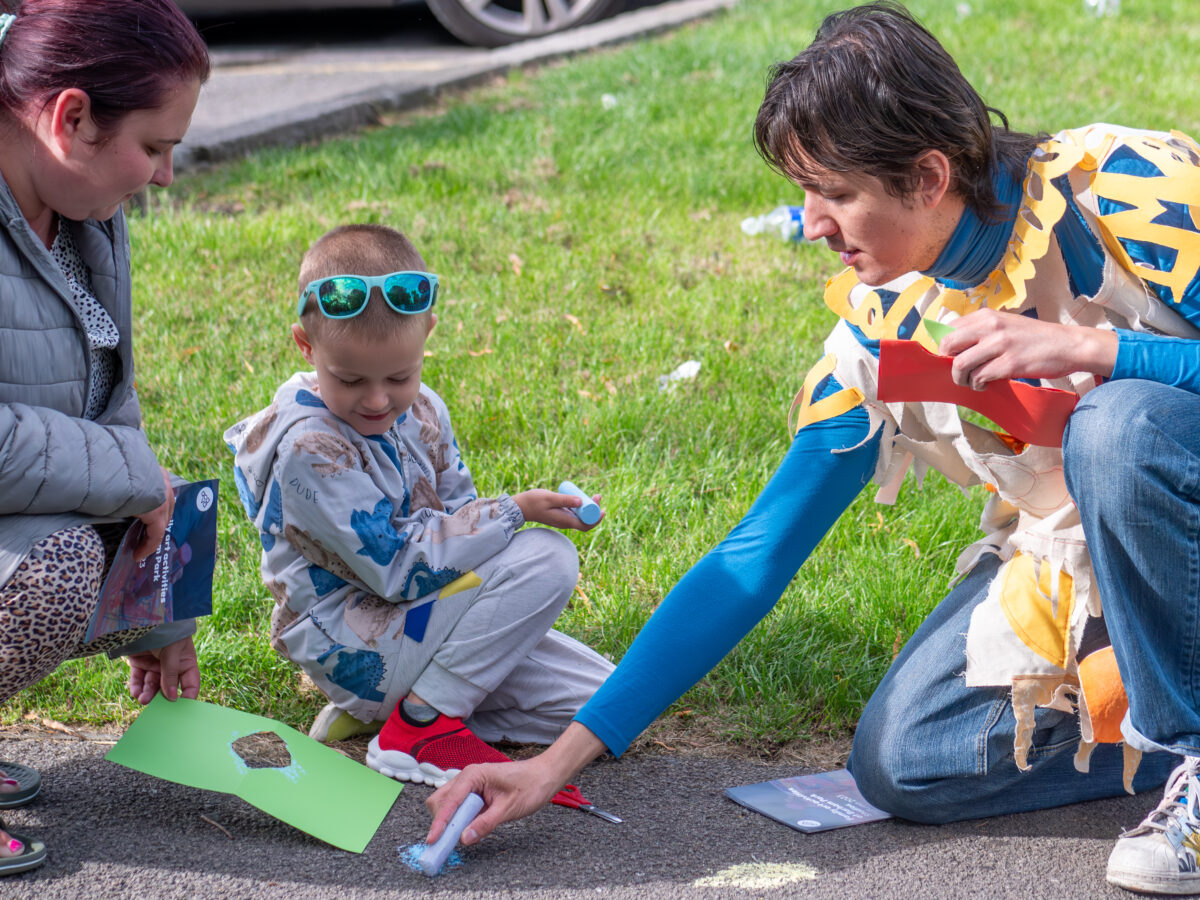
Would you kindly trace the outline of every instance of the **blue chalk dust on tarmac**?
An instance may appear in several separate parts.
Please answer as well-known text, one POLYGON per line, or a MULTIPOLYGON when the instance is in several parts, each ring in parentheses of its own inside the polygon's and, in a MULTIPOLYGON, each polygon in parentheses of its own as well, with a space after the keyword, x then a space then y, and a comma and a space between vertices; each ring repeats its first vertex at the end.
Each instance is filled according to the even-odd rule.
MULTIPOLYGON (((414 871, 424 875, 424 870, 417 864, 427 845, 423 842, 419 842, 407 847, 398 848, 401 862, 414 871)), ((459 850, 454 850, 450 854, 438 874, 442 874, 453 868, 463 866, 465 862, 459 850)))

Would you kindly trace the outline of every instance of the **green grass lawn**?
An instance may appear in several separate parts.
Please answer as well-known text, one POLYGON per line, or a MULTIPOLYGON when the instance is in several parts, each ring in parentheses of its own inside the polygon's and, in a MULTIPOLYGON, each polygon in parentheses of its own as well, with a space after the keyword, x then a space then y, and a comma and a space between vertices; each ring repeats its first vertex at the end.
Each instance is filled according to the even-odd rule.
MULTIPOLYGON (((212 615, 199 628, 205 699, 307 726, 321 701, 300 689, 297 671, 266 646, 269 601, 258 574, 259 544, 236 498, 222 431, 267 403, 276 386, 303 364, 289 338, 298 261, 306 246, 331 226, 355 221, 384 222, 408 233, 441 279, 443 293, 425 378, 448 403, 481 496, 571 480, 603 496, 608 518, 577 540, 583 579, 560 626, 617 660, 663 596, 696 559, 723 537, 760 491, 787 447, 786 411, 834 319, 821 302, 823 283, 840 265, 823 247, 742 235, 741 218, 803 197, 758 160, 749 135, 769 65, 804 48, 829 4, 794 0, 748 0, 729 13, 657 38, 508 77, 366 132, 185 175, 132 221, 139 383, 149 435, 164 464, 188 478, 222 477, 221 545, 212 615), (698 377, 664 393, 658 379, 689 358, 702 363, 698 377)), ((964 495, 934 475, 921 490, 907 484, 896 507, 876 506, 867 490, 798 575, 774 611, 719 667, 676 705, 712 722, 728 740, 770 744, 848 731, 895 653, 945 591, 959 549, 976 538, 981 494, 964 495)), ((1079 0, 922 0, 911 5, 956 56, 969 80, 1020 129, 1051 131, 1097 121, 1200 133, 1200 30, 1190 1, 1142 0, 1113 21, 1090 18, 1079 0)), ((89 723, 126 722, 136 710, 123 691, 124 664, 94 659, 71 663, 0 709, 4 723, 27 713, 89 723)))

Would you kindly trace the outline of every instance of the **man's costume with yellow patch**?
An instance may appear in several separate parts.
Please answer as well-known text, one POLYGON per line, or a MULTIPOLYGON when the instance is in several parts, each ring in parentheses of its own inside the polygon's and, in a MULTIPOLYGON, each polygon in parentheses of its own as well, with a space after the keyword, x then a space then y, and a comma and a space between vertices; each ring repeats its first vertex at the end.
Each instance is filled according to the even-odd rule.
MULTIPOLYGON (((1015 759, 1026 770, 1036 705, 1079 712, 1082 740, 1075 765, 1084 771, 1096 742, 1119 742, 1126 705, 1110 645, 1085 646, 1085 632, 1103 634, 1102 609, 1078 513, 1066 489, 1061 448, 1024 445, 963 418, 951 403, 879 402, 877 342, 911 338, 936 353, 936 344, 921 319, 947 323, 985 306, 1053 322, 1193 338, 1200 337, 1200 240, 1192 210, 1200 211, 1200 148, 1186 135, 1139 132, 1098 125, 1062 133, 1040 145, 1028 163, 1017 217, 999 265, 977 286, 965 290, 916 273, 876 290, 859 282, 849 268, 828 282, 825 302, 842 318, 825 345, 826 355, 810 374, 794 408, 797 429, 864 405, 882 439, 875 474, 879 502, 893 502, 906 471, 913 470, 919 480, 930 467, 963 487, 984 483, 993 493, 980 519, 985 536, 962 553, 957 567, 961 576, 989 553, 1004 561, 984 601, 974 610, 967 638, 966 683, 970 686, 1011 686, 1016 726, 1015 759), (1103 253, 1103 272, 1094 294, 1079 294, 1072 283, 1055 228, 1065 216, 1078 216, 1103 253), (817 394, 830 375, 842 390, 817 394)), ((1041 384, 1084 394, 1098 384, 1092 375, 1078 374, 1041 384)), ((1126 786, 1130 784, 1139 754, 1126 747, 1126 786)))

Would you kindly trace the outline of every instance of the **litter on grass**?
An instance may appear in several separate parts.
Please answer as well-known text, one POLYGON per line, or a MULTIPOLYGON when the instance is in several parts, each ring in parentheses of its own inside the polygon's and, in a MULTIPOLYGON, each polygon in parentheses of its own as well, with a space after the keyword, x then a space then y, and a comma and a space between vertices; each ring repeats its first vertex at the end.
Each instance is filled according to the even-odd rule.
POLYGON ((674 389, 680 381, 695 379, 701 369, 701 363, 696 360, 688 360, 681 364, 669 374, 658 377, 660 391, 669 391, 674 389))

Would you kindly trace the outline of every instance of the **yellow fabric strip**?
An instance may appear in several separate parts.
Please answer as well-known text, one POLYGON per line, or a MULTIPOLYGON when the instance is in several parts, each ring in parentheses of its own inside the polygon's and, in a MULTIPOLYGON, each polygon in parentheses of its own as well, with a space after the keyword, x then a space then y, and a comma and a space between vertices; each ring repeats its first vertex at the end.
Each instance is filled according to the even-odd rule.
POLYGON ((789 434, 793 436, 802 428, 812 423, 836 417, 860 405, 865 397, 858 388, 846 388, 813 404, 811 400, 814 390, 821 381, 833 373, 837 363, 836 357, 832 354, 828 354, 811 369, 805 379, 802 389, 796 396, 789 411, 789 434), (793 414, 796 418, 792 425, 793 414))
POLYGON ((1000 605, 1010 626, 1026 646, 1055 666, 1066 668, 1068 661, 1069 630, 1074 603, 1073 580, 1067 572, 1055 572, 1047 560, 1040 565, 1028 554, 1018 551, 1002 571, 999 598, 1000 605), (1052 577, 1057 577, 1059 582, 1056 605, 1051 599, 1052 577))
MULTIPOLYGON (((851 304, 851 291, 860 284, 853 270, 848 268, 826 282, 825 302, 833 312, 860 330, 869 340, 898 339, 900 326, 931 288, 937 287, 933 278, 923 277, 919 278, 902 290, 885 315, 883 311, 883 300, 876 290, 867 289, 857 307, 851 304)), ((936 345, 930 344, 925 349, 933 349, 936 345)))

